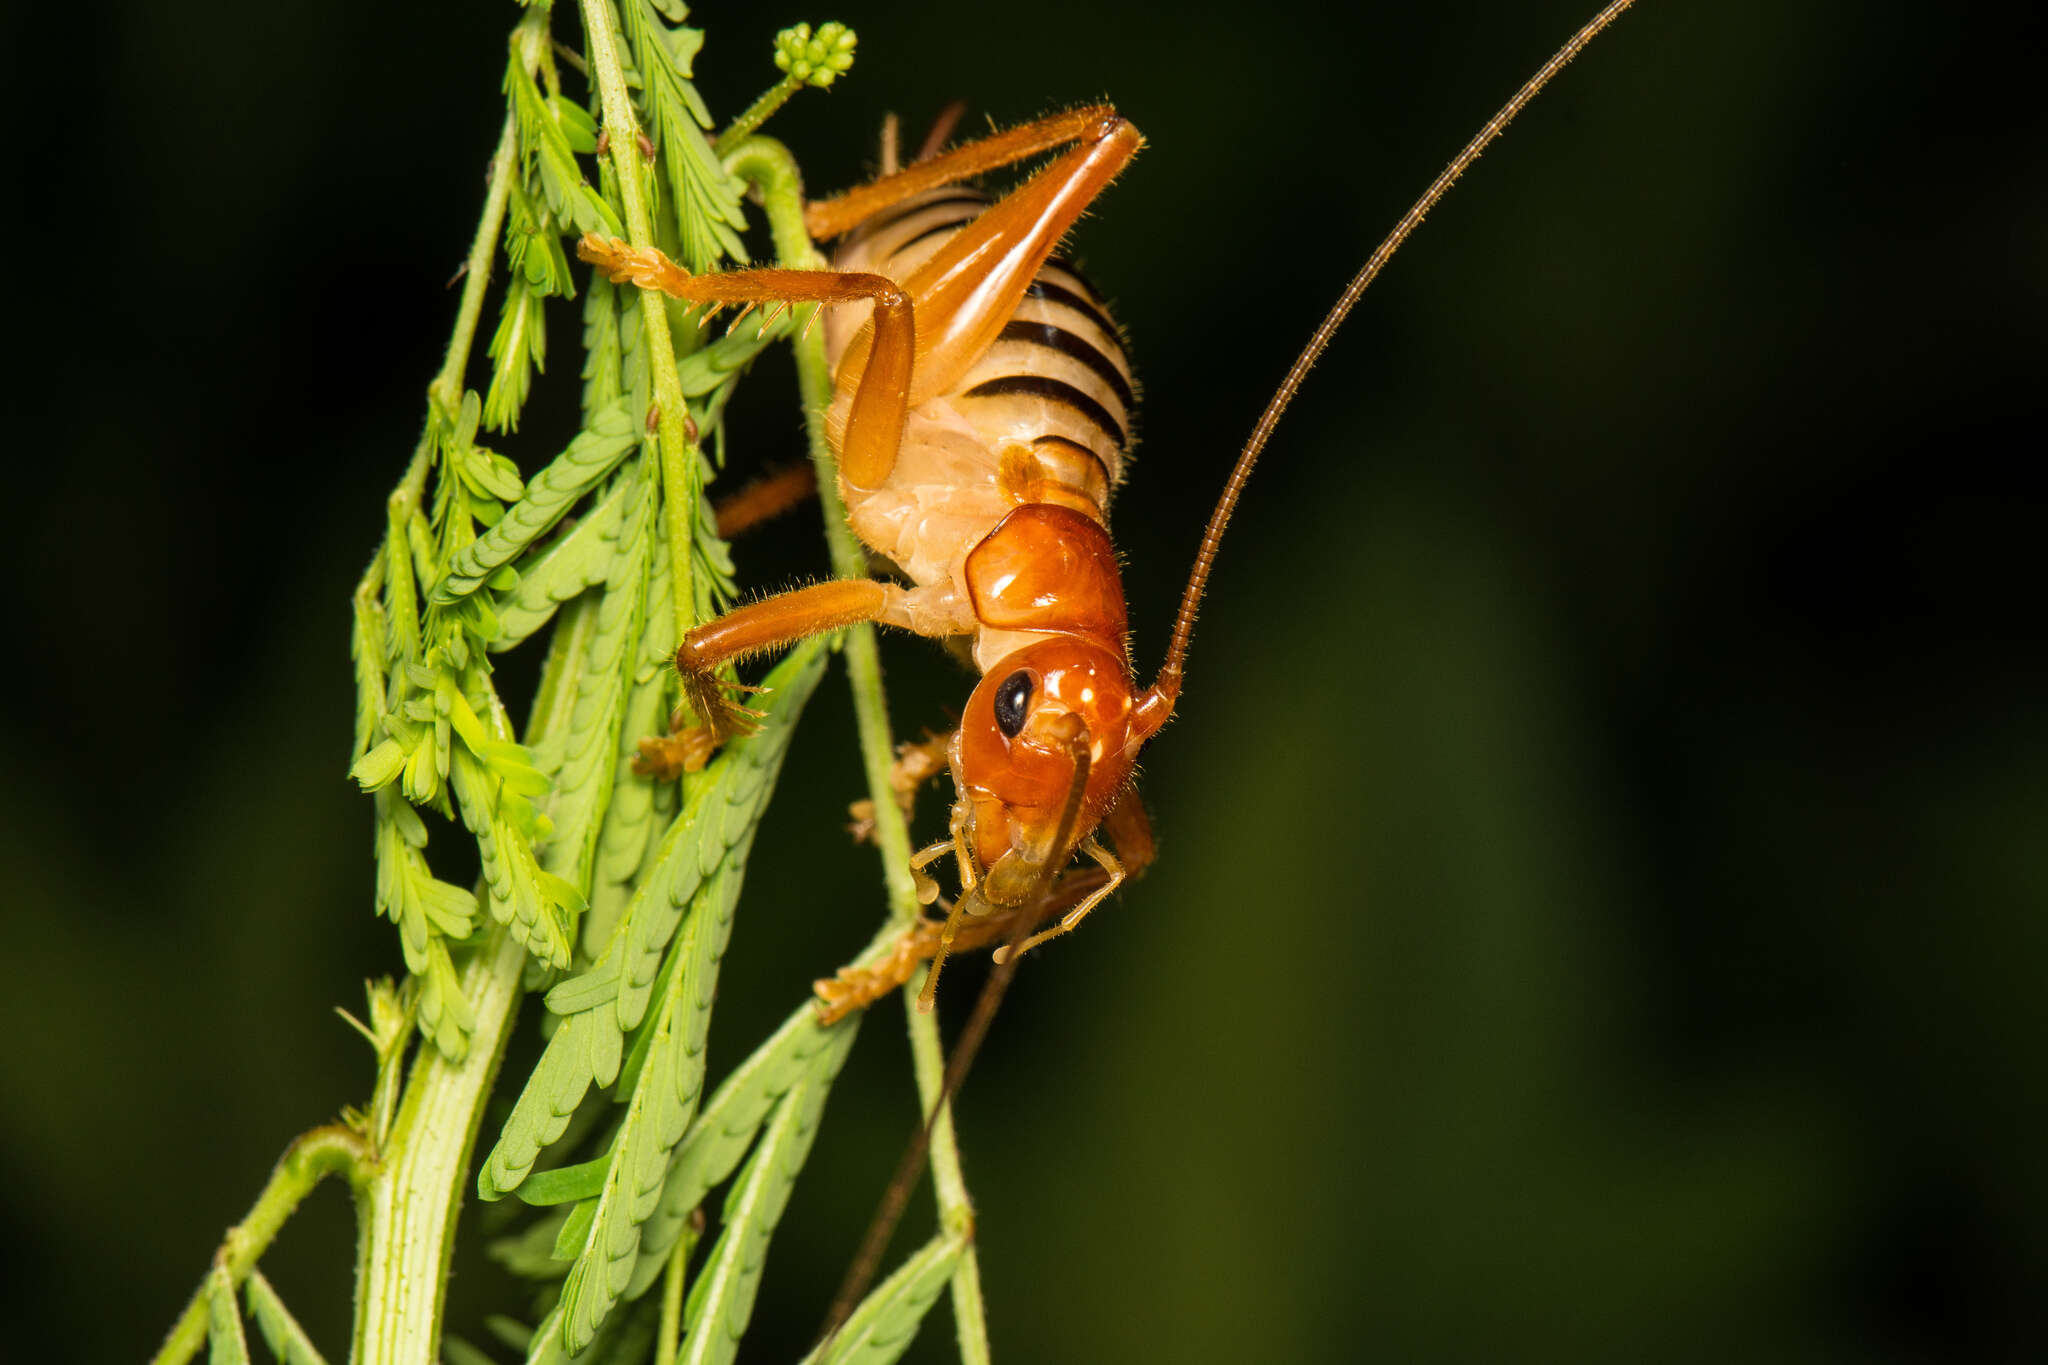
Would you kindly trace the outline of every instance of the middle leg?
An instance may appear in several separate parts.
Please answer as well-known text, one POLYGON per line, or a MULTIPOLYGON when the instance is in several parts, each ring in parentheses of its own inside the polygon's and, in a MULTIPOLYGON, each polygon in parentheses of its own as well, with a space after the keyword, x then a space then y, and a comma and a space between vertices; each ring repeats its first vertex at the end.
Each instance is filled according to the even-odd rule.
POLYGON ((756 729, 755 715, 725 698, 718 668, 819 633, 865 622, 891 625, 931 637, 963 633, 974 626, 971 611, 955 595, 950 585, 914 589, 868 579, 830 580, 750 603, 691 630, 676 651, 675 662, 686 699, 700 724, 642 744, 640 771, 664 777, 700 768, 718 744, 756 729))

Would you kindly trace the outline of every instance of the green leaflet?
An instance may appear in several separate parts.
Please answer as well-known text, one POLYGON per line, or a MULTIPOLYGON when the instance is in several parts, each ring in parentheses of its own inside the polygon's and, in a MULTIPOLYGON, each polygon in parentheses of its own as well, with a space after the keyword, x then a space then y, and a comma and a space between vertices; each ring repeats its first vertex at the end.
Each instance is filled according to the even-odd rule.
POLYGON ((459 974, 455 971, 444 939, 436 937, 428 942, 427 969, 421 978, 418 1013, 422 1031, 432 1038, 437 1048, 452 1061, 460 1062, 466 1055, 469 1037, 475 1027, 475 1015, 462 991, 459 974))
POLYGON ((471 892, 434 878, 423 854, 428 832, 416 811, 389 787, 376 792, 376 906, 398 925, 406 968, 423 981, 417 1013, 421 1029, 447 1057, 458 1060, 464 1055, 474 1022, 446 950, 446 938, 466 939, 476 924, 477 904, 471 892))
POLYGON ((968 1241, 965 1234, 938 1235, 913 1254, 861 1302, 838 1332, 803 1360, 802 1365, 891 1365, 908 1348, 923 1320, 951 1278, 968 1241))
POLYGON ((367 581, 354 595, 351 652, 355 670, 357 694, 356 724, 351 756, 357 759, 366 752, 377 735, 384 714, 387 709, 388 636, 383 608, 367 581))
MULTIPOLYGON (((519 1097, 479 1175, 480 1197, 493 1200, 519 1187, 543 1148, 556 1140, 591 1084, 608 1085, 618 1074, 625 1030, 641 1023, 669 938, 705 882, 705 859, 718 868, 736 847, 743 859, 803 705, 822 673, 825 651, 821 640, 803 642, 768 677, 767 720, 758 734, 733 742, 691 786, 688 803, 662 840, 657 861, 641 883, 606 952, 589 971, 563 981, 548 994, 549 1010, 564 1017, 519 1097), (637 1006, 629 1016, 624 1011, 624 982, 637 979, 637 1006), (621 963, 629 960, 646 975, 636 978, 622 973, 621 963)), ((736 895, 737 877, 725 887, 736 895)))
POLYGON ((497 431, 517 431, 519 415, 529 396, 534 373, 545 369, 546 352, 545 293, 522 274, 513 275, 502 308, 500 322, 486 351, 493 363, 493 373, 483 403, 483 422, 497 431))
MULTIPOLYGON (((510 186, 505 233, 505 249, 511 273, 530 284, 543 295, 575 297, 574 278, 561 242, 562 227, 544 203, 536 203, 523 185, 516 181, 510 186)), ((563 103, 556 106, 565 115, 572 112, 587 118, 587 113, 574 104, 563 103)))
MULTIPOLYGON (((575 296, 574 282, 561 241, 562 228, 543 197, 537 202, 516 176, 509 190, 504 237, 510 280, 501 308, 501 321, 487 351, 495 366, 483 407, 483 424, 499 431, 517 431, 518 419, 530 391, 533 372, 545 369, 546 334, 543 301, 548 296, 575 296)), ((557 102, 551 107, 588 118, 580 108, 557 102)))
POLYGON ((641 439, 623 403, 615 403, 600 413, 591 426, 574 438, 564 452, 530 481, 520 499, 507 508, 497 524, 450 556, 445 571, 430 595, 430 600, 444 605, 474 593, 496 570, 509 563, 563 517, 577 500, 610 473, 641 439))
MULTIPOLYGON (((644 879, 659 848, 661 832, 677 807, 680 789, 674 784, 633 780, 616 783, 599 838, 587 912, 582 929, 582 953, 594 960, 611 940, 636 886, 644 879)), ((671 575, 657 567, 652 574, 642 637, 643 650, 618 731, 617 772, 629 772, 640 738, 664 732, 671 703, 671 658, 676 644, 671 575)), ((655 566, 665 565, 666 537, 657 517, 655 566)))
POLYGON ((553 619, 561 604, 608 578, 629 484, 622 479, 592 505, 570 530, 555 538, 545 549, 519 562, 517 585, 496 600, 500 633, 488 646, 493 653, 509 650, 527 639, 553 619))
POLYGON ((281 1365, 325 1365, 324 1359, 260 1271, 252 1269, 244 1291, 249 1313, 272 1354, 281 1365))
POLYGON ((639 1257, 627 1293, 639 1297, 659 1278, 670 1251, 705 1195, 735 1170, 773 1106, 807 1078, 829 1086, 851 1044, 860 1015, 829 1028, 818 1023, 814 1004, 806 1000, 775 1033, 725 1079, 699 1115, 673 1156, 660 1199, 643 1228, 639 1257))
POLYGON ((563 1287, 563 1342, 574 1352, 586 1346, 624 1292, 639 1250, 641 1227, 658 1199, 671 1155, 695 1114, 705 1072, 705 1043, 719 964, 730 929, 752 829, 706 880, 679 932, 676 964, 661 999, 644 1065, 632 1092, 588 1237, 563 1287))
POLYGON ((601 1193, 603 1183, 611 1158, 607 1155, 584 1162, 533 1173, 525 1180, 516 1192, 522 1202, 539 1207, 575 1202, 596 1197, 601 1193))
POLYGON ((250 1358, 241 1320, 237 1310, 235 1289, 225 1265, 217 1263, 208 1276, 208 1335, 211 1365, 249 1365, 250 1358))
MULTIPOLYGON (((813 1140, 830 1087, 831 1075, 812 1075, 783 1097, 725 1202, 722 1231, 691 1291, 685 1314, 690 1326, 680 1360, 690 1365, 730 1365, 750 1318, 770 1241, 813 1140)), ((833 1050, 832 1072, 844 1057, 850 1035, 833 1050)))
POLYGON ((792 315, 785 311, 770 321, 749 325, 749 319, 738 319, 726 333, 679 360, 677 366, 679 382, 686 397, 699 398, 730 382, 749 364, 771 345, 787 336, 792 328, 792 315))
POLYGON ((555 776, 555 797, 548 811, 555 828, 543 862, 547 870, 570 881, 587 900, 601 830, 618 771, 620 729, 626 700, 639 664, 638 643, 644 631, 649 576, 653 569, 658 471, 652 460, 644 457, 632 478, 606 588, 595 604, 593 624, 568 725, 560 733, 563 755, 555 776))
MULTIPOLYGON (((516 465, 507 458, 476 443, 475 436, 483 415, 484 406, 474 390, 467 390, 452 424, 435 423, 436 447, 443 466, 443 478, 437 486, 433 522, 444 538, 443 549, 454 549, 467 542, 472 532, 467 516, 450 515, 458 504, 467 507, 468 514, 490 522, 499 510, 492 504, 520 497, 523 489, 516 465)), ((430 575, 422 572, 421 581, 431 581, 430 575)))
POLYGON ((651 1359, 659 1317, 659 1304, 650 1301, 635 1306, 633 1310, 614 1315, 586 1348, 573 1354, 564 1347, 562 1333, 557 1329, 560 1318, 559 1310, 549 1316, 533 1333, 526 1358, 527 1365, 612 1365, 616 1362, 638 1365, 651 1359))
POLYGON ((567 603, 556 618, 558 623, 549 640, 550 651, 561 655, 553 686, 547 695, 536 699, 529 723, 529 734, 538 734, 530 749, 535 768, 544 774, 558 774, 566 756, 568 731, 588 663, 590 642, 597 629, 598 603, 597 594, 584 594, 567 603))
POLYGON ((494 919, 507 926, 538 962, 564 968, 570 962, 570 922, 582 909, 581 896, 569 882, 540 868, 528 838, 500 811, 499 785, 467 747, 456 747, 452 755, 452 783, 465 824, 476 837, 485 882, 489 890, 488 906, 494 919))
MULTIPOLYGON (((552 1259, 558 1262, 574 1263, 587 1242, 597 1211, 599 1198, 602 1192, 601 1186, 599 1193, 577 1203, 569 1208, 567 1217, 562 1224, 550 1253, 552 1259)), ((561 1273, 565 1276, 568 1272, 566 1267, 561 1273)))
POLYGON ((473 931, 477 907, 474 896, 466 890, 434 879, 422 853, 427 837, 425 825, 416 812, 388 788, 377 793, 377 877, 376 900, 379 909, 398 925, 408 970, 418 973, 424 970, 427 944, 434 934, 463 939, 473 931))
POLYGON ((387 663, 417 660, 420 650, 420 623, 410 542, 410 528, 416 517, 405 515, 394 501, 387 509, 387 531, 382 553, 384 564, 384 610, 388 633, 385 651, 387 663))
POLYGON ((585 357, 581 373, 584 382, 582 412, 584 424, 588 426, 596 414, 621 397, 624 391, 622 338, 619 330, 618 289, 602 274, 594 274, 585 300, 583 335, 585 357))
MULTIPOLYGON (((617 309, 620 395, 632 412, 645 413, 653 406, 653 379, 650 353, 646 342, 644 309, 628 306, 617 309)), ((687 335, 679 331, 671 320, 671 338, 687 335)))

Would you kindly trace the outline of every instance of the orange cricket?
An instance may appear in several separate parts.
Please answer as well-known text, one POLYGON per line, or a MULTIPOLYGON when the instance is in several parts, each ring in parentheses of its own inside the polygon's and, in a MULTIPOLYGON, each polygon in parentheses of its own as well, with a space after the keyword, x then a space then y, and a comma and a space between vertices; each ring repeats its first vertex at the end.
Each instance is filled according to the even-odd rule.
MULTIPOLYGON (((911 860, 927 905, 939 891, 921 869, 952 852, 962 889, 943 923, 921 922, 885 963, 818 984, 828 1018, 873 1001, 932 959, 921 1002, 927 1009, 947 951, 1001 940, 1021 951, 1071 929, 1152 855, 1149 826, 1131 788, 1137 754, 1174 714, 1195 613, 1229 517, 1278 418, 1350 309, 1423 216, 1516 113, 1630 1, 1614 0, 1574 36, 1463 149, 1360 270, 1283 380, 1242 451, 1205 530, 1160 671, 1149 688, 1138 686, 1125 642, 1126 606, 1107 522, 1107 499, 1124 475, 1135 389, 1117 329, 1090 285, 1055 252, 1066 233, 1143 144, 1137 129, 1107 105, 1076 109, 940 153, 951 120, 941 121, 918 159, 899 169, 886 142, 882 177, 805 211, 814 240, 841 239, 828 270, 763 268, 694 277, 659 252, 586 235, 578 253, 611 276, 705 306, 822 303, 835 390, 826 425, 852 530, 901 569, 911 586, 864 579, 827 582, 754 602, 687 633, 675 662, 699 724, 642 744, 642 770, 669 773, 700 766, 717 744, 750 728, 751 716, 724 696, 716 669, 746 656, 852 623, 879 622, 930 637, 964 637, 982 674, 957 731, 942 743, 956 789, 948 837, 911 860), (999 201, 963 183, 975 176, 1064 146, 1069 150, 999 201), (1099 868, 1055 879, 1078 853, 1099 868), (1021 937, 1064 903, 1071 905, 1052 927, 1021 937)), ((939 769, 930 746, 907 746, 892 785, 903 795, 939 769)))
MULTIPOLYGON (((1138 751, 1171 715, 1180 677, 1177 653, 1151 688, 1139 690, 1125 645, 1125 604, 1105 504, 1124 470, 1135 391, 1117 329, 1087 283, 1054 253, 1069 227, 1142 145, 1137 129, 1106 106, 1067 112, 915 163, 839 198, 807 206, 807 225, 815 238, 845 237, 828 272, 760 268, 694 277, 659 253, 586 237, 579 253, 612 275, 705 305, 814 302, 843 305, 826 318, 826 347, 836 386, 827 426, 851 526, 864 542, 902 567, 912 587, 861 579, 828 582, 749 604, 688 633, 676 663, 701 724, 643 745, 643 765, 656 772, 692 768, 750 722, 720 691, 719 666, 818 632, 868 620, 932 636, 965 636, 984 675, 946 749, 958 791, 950 839, 917 855, 917 869, 952 851, 963 889, 929 954, 941 959, 966 915, 999 923, 1035 897, 1078 850, 1108 874, 1056 924, 1019 948, 1072 928, 1151 853, 1140 809, 1125 798, 1138 751), (1074 148, 999 202, 961 184, 966 178, 1072 142, 1074 148), (1122 861, 1096 834, 1113 807, 1126 806, 1112 826, 1122 861)), ((914 970, 917 958, 822 985, 835 1014, 874 998, 914 970)))

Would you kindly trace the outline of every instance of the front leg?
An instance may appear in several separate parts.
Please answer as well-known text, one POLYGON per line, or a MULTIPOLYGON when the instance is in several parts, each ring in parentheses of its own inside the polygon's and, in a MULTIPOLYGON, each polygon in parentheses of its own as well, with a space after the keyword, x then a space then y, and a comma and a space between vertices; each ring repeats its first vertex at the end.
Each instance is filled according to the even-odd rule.
POLYGON ((718 670, 725 665, 830 630, 865 622, 890 625, 933 637, 968 632, 974 627, 971 609, 948 584, 912 589, 862 578, 825 582, 750 603, 688 632, 674 657, 686 701, 700 723, 661 739, 643 742, 636 769, 662 776, 700 769, 719 745, 759 728, 757 715, 728 698, 718 670))
MULTIPOLYGON (((908 982, 920 966, 941 953, 945 920, 921 917, 898 940, 887 956, 869 966, 841 968, 835 977, 814 981, 818 1019, 828 1025, 885 997, 908 982)), ((962 952, 995 945, 998 949, 1051 916, 1063 914, 1076 901, 1098 899, 1109 879, 1100 868, 1077 868, 1063 875, 1048 898, 961 922, 945 952, 962 952)))

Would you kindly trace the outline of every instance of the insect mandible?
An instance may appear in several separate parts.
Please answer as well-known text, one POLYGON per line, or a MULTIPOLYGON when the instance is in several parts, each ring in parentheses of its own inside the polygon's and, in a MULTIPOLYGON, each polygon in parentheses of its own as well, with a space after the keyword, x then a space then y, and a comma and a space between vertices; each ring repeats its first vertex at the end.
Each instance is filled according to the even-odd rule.
POLYGON ((864 543, 899 566, 911 586, 866 579, 832 580, 753 602, 687 633, 675 663, 697 724, 642 746, 646 766, 668 772, 700 766, 717 745, 751 728, 751 715, 724 695, 720 667, 813 634, 867 621, 967 641, 982 675, 953 734, 932 746, 908 746, 898 768, 904 789, 944 768, 956 785, 948 836, 912 860, 927 905, 939 892, 922 868, 952 853, 962 887, 943 922, 921 922, 887 963, 819 984, 828 1017, 873 1001, 931 958, 921 1002, 927 1008, 949 950, 1004 940, 997 961, 1072 929, 1151 856, 1151 837, 1131 786, 1138 753, 1175 713, 1196 611, 1228 521, 1275 423, 1349 311, 1415 226, 1505 125, 1631 0, 1615 0, 1582 27, 1480 130, 1375 250, 1310 339, 1256 424, 1209 519, 1158 675, 1140 688, 1126 647, 1124 595, 1107 523, 1107 500, 1123 476, 1135 392, 1116 328, 1085 279, 1055 253, 1069 229, 1144 144, 1137 129, 1107 104, 1072 110, 920 159, 840 196, 806 205, 806 226, 815 241, 840 240, 829 270, 751 269, 694 276, 659 252, 587 235, 578 254, 610 275, 699 305, 826 304, 826 347, 835 385, 826 425, 851 526, 864 543), (964 181, 1063 147, 1067 150, 1018 188, 994 203, 964 181), (1046 893, 1077 854, 1097 865, 1052 894, 1046 893))

